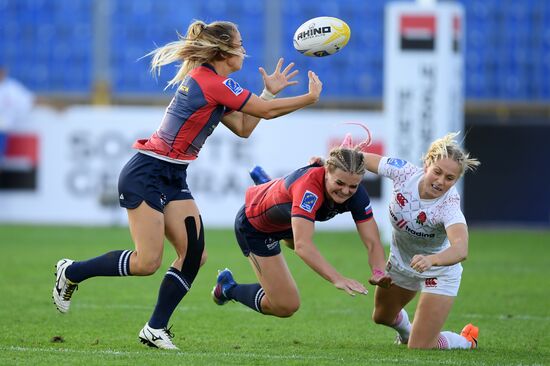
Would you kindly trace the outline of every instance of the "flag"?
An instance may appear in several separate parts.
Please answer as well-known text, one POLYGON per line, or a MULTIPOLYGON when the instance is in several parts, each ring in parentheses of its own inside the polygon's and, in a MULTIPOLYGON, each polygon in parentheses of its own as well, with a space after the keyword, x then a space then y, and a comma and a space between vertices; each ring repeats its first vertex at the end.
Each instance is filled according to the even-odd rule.
POLYGON ((401 49, 405 51, 433 51, 435 48, 436 20, 435 15, 403 15, 400 19, 400 41, 401 49))

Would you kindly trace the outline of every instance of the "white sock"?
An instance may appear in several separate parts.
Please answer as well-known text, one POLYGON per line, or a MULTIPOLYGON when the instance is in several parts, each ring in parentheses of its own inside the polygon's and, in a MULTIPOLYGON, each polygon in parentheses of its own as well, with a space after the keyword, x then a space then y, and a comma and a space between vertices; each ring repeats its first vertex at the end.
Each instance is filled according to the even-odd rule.
POLYGON ((405 309, 402 309, 396 318, 395 323, 391 327, 396 330, 399 334, 403 343, 407 343, 408 342, 411 330, 411 324, 407 313, 405 309))
POLYGON ((456 333, 448 331, 444 331, 440 333, 438 341, 438 347, 436 348, 443 349, 471 349, 471 343, 464 337, 456 333))

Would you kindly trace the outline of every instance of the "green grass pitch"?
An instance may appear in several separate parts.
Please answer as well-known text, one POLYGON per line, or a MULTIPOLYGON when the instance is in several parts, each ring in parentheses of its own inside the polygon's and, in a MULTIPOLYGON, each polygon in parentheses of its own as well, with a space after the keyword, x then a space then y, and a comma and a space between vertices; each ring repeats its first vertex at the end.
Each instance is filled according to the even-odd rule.
MULTIPOLYGON (((209 260, 198 275, 191 291, 179 306, 171 320, 176 337, 174 341, 182 351, 172 352, 148 348, 138 342, 137 334, 149 317, 155 303, 159 284, 167 267, 173 259, 173 250, 167 245, 162 269, 151 277, 95 278, 83 283, 75 294, 70 312, 65 315, 58 313, 51 301, 51 292, 54 281, 54 264, 63 257, 81 260, 115 249, 133 248, 127 228, 92 228, 2 225, 0 229, 0 325, 0 365, 366 365, 550 365, 550 231, 497 231, 475 230, 471 232, 469 257, 464 266, 462 287, 444 329, 459 332, 468 321, 480 326, 480 347, 473 351, 431 351, 411 350, 393 344, 394 330, 374 324, 370 318, 373 306, 373 288, 369 285, 370 295, 352 297, 338 290, 317 275, 287 248, 284 253, 301 292, 302 306, 292 318, 282 319, 260 315, 235 302, 219 307, 212 302, 210 294, 218 268, 230 267, 239 283, 255 281, 252 270, 240 251, 230 230, 207 230, 206 235, 209 260)), ((319 232, 315 239, 321 251, 341 273, 366 282, 369 272, 366 253, 355 232, 319 232)), ((412 317, 416 301, 407 307, 412 317)))

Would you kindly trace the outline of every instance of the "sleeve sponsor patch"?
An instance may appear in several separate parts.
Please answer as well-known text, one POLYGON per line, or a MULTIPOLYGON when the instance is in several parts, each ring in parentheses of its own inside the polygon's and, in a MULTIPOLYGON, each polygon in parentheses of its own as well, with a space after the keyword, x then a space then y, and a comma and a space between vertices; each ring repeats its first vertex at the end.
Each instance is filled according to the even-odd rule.
POLYGON ((304 209, 306 211, 311 213, 318 199, 317 195, 311 192, 306 190, 306 191, 303 196, 300 204, 300 208, 304 209))
POLYGON ((227 79, 223 81, 223 84, 231 90, 236 96, 240 95, 243 91, 244 90, 236 81, 231 78, 227 78, 227 79))
POLYGON ((387 163, 388 164, 393 166, 397 168, 401 168, 408 162, 406 161, 401 159, 395 158, 388 158, 387 163))

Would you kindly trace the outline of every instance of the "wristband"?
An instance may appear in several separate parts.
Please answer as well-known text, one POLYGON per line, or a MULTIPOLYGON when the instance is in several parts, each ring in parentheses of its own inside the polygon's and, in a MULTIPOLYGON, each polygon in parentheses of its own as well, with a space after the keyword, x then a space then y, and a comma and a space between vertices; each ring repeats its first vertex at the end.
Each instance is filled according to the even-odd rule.
POLYGON ((385 272, 379 269, 374 269, 373 271, 373 275, 378 276, 384 276, 385 274, 385 272))
POLYGON ((260 96, 260 98, 261 98, 267 101, 270 100, 274 99, 276 96, 277 95, 273 94, 270 92, 265 88, 264 88, 260 96))

